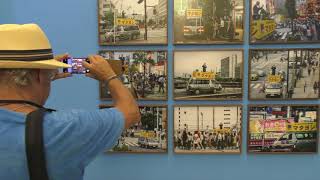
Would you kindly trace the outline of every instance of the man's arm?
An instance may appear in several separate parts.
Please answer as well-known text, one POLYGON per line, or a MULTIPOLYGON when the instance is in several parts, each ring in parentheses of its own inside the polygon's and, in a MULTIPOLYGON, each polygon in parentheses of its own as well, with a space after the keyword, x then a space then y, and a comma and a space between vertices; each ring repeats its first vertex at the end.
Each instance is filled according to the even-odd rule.
POLYGON ((120 110, 123 113, 125 121, 125 127, 127 128, 136 123, 140 121, 140 114, 138 106, 134 98, 131 93, 122 83, 118 78, 111 78, 116 75, 107 61, 100 56, 89 56, 90 64, 86 62, 83 62, 84 67, 88 68, 91 72, 86 74, 88 76, 98 80, 107 82, 108 88, 110 92, 116 108, 120 110))

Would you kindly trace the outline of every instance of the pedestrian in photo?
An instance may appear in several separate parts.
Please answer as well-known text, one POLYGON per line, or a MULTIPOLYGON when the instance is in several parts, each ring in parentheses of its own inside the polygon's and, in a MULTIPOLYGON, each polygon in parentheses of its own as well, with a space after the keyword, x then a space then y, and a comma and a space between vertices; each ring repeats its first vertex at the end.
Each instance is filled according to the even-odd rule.
POLYGON ((165 90, 164 89, 165 78, 162 76, 160 76, 158 80, 159 88, 158 92, 160 93, 162 89, 162 93, 164 93, 165 90))
POLYGON ((319 87, 318 88, 318 84, 317 81, 315 81, 313 86, 314 92, 314 94, 317 94, 317 91, 319 87))
POLYGON ((316 70, 316 66, 314 66, 312 67, 313 75, 314 75, 316 70))
POLYGON ((308 76, 312 75, 311 74, 311 70, 312 71, 311 65, 309 65, 308 70, 308 76))
POLYGON ((200 139, 198 134, 196 131, 193 136, 193 149, 195 150, 199 147, 199 143, 198 139, 200 139))
POLYGON ((304 92, 306 92, 307 84, 307 82, 305 80, 304 87, 304 92))

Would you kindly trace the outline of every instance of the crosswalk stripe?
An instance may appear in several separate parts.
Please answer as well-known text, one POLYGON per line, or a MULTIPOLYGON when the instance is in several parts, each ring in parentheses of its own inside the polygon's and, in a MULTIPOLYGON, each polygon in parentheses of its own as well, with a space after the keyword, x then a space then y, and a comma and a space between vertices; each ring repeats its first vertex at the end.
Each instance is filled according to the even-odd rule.
POLYGON ((131 146, 140 146, 136 143, 128 142, 125 142, 126 145, 131 146))
POLYGON ((257 84, 252 88, 256 89, 260 87, 261 85, 262 84, 257 84))
POLYGON ((260 87, 262 85, 260 84, 251 84, 250 87, 254 89, 256 89, 260 87))

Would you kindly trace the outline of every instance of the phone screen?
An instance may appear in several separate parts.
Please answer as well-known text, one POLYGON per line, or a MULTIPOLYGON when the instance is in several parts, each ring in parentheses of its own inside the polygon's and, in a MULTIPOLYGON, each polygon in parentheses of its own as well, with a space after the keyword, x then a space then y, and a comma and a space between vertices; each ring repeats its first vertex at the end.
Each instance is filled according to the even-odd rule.
POLYGON ((83 74, 88 73, 88 70, 84 67, 82 66, 82 62, 88 60, 85 58, 75 58, 69 57, 68 59, 64 59, 63 62, 64 63, 68 64, 72 67, 68 68, 64 68, 63 71, 64 72, 75 74, 83 74))

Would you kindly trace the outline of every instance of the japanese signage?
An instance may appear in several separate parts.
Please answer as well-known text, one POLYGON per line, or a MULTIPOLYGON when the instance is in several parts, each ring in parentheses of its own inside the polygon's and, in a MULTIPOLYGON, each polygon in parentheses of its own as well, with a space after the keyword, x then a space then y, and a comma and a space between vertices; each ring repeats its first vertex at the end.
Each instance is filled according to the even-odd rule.
POLYGON ((264 123, 264 131, 286 131, 287 125, 287 120, 266 120, 264 123))
POLYGON ((274 20, 257 20, 255 21, 254 21, 251 28, 252 36, 257 39, 262 39, 270 34, 275 30, 276 26, 276 24, 274 20))
POLYGON ((155 137, 155 133, 152 131, 153 132, 149 132, 145 131, 147 132, 140 132, 140 136, 142 137, 151 138, 155 137))
POLYGON ((279 75, 269 75, 268 78, 268 82, 272 83, 276 83, 281 82, 281 76, 279 75))
POLYGON ((135 25, 136 23, 137 22, 133 19, 125 18, 117 18, 116 20, 116 24, 119 25, 135 25))
POLYGON ((186 12, 186 16, 189 18, 196 17, 194 18, 198 17, 202 17, 202 9, 187 9, 186 12))
POLYGON ((205 79, 209 80, 210 79, 214 79, 215 77, 215 76, 214 72, 199 72, 195 71, 194 73, 193 71, 192 77, 199 79, 205 79))
POLYGON ((287 125, 287 131, 291 132, 295 132, 312 131, 317 131, 317 126, 316 122, 305 122, 301 123, 291 123, 287 125))
POLYGON ((250 127, 249 125, 250 129, 250 133, 263 133, 263 120, 250 120, 250 127))

